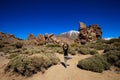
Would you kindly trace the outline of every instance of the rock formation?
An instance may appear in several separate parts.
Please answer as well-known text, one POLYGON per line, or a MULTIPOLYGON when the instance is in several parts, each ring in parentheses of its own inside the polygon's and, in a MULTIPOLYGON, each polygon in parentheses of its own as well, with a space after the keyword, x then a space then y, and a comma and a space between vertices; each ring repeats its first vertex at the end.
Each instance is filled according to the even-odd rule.
POLYGON ((45 40, 44 36, 40 34, 39 34, 37 38, 35 39, 39 42, 42 42, 40 41, 44 42, 45 40))
POLYGON ((45 36, 45 42, 48 43, 52 43, 56 40, 53 39, 54 34, 45 34, 44 38, 45 36))
POLYGON ((3 42, 8 43, 12 43, 16 42, 20 40, 23 40, 21 39, 16 37, 12 34, 8 34, 6 33, 0 32, 0 40, 3 42))
POLYGON ((27 40, 31 40, 35 39, 35 38, 34 34, 28 34, 27 40))
POLYGON ((101 39, 102 37, 102 32, 100 27, 98 26, 100 25, 94 24, 93 24, 87 27, 85 25, 83 22, 80 22, 79 27, 79 31, 80 31, 79 35, 79 39, 81 44, 85 44, 91 42, 96 42, 96 41, 101 39))

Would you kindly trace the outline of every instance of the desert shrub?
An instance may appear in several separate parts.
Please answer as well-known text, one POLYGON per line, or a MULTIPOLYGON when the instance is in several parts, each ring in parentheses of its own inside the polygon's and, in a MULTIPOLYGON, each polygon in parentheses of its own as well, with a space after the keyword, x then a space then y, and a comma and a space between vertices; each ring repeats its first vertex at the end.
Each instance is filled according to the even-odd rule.
POLYGON ((39 43, 38 41, 38 46, 41 46, 45 44, 45 42, 44 41, 40 41, 39 43))
POLYGON ((114 39, 106 40, 105 44, 106 43, 107 44, 111 44, 115 42, 118 42, 119 44, 120 40, 120 39, 116 39, 118 38, 114 39))
POLYGON ((76 55, 77 54, 77 50, 76 50, 73 48, 69 48, 68 53, 72 55, 76 55))
POLYGON ((70 43, 70 47, 80 47, 80 44, 76 43, 72 43, 71 45, 70 43))
POLYGON ((63 49, 61 48, 57 48, 56 51, 57 53, 62 54, 63 54, 63 49))
POLYGON ((110 47, 106 47, 104 50, 104 54, 105 53, 111 50, 115 50, 115 47, 111 46, 108 46, 110 47))
POLYGON ((62 47, 58 44, 54 43, 50 43, 45 46, 47 47, 62 47))
POLYGON ((109 55, 107 58, 108 62, 112 64, 113 64, 120 59, 116 56, 114 55, 109 55))
POLYGON ((27 50, 27 48, 23 47, 22 48, 23 51, 27 50))
POLYGON ((3 47, 2 50, 4 53, 9 53, 11 49, 10 47, 3 47))
POLYGON ((114 42, 112 45, 116 47, 119 47, 120 46, 120 42, 114 42))
POLYGON ((87 70, 93 71, 96 72, 100 72, 100 73, 104 70, 106 70, 110 68, 110 65, 104 57, 100 55, 95 55, 93 56, 79 61, 77 66, 80 68, 87 70))
POLYGON ((23 54, 29 54, 31 53, 27 50, 23 51, 23 54))
POLYGON ((90 50, 90 54, 92 55, 97 54, 99 53, 95 50, 90 50))
POLYGON ((120 68, 120 60, 116 62, 115 65, 116 66, 119 68, 120 68))
POLYGON ((107 59, 108 62, 113 65, 116 63, 118 63, 116 62, 120 60, 120 51, 114 50, 109 50, 111 51, 107 51, 107 52, 103 54, 107 59))
POLYGON ((80 48, 78 52, 85 55, 90 54, 90 50, 86 48, 80 48))
POLYGON ((16 48, 22 48, 23 47, 23 43, 22 42, 18 42, 16 43, 15 44, 16 48))
POLYGON ((30 56, 23 56, 25 55, 21 56, 17 56, 11 59, 7 65, 4 71, 7 72, 14 72, 24 76, 30 76, 39 71, 40 71, 44 72, 45 70, 46 69, 53 65, 57 64, 60 60, 59 61, 59 57, 58 59, 54 54, 50 54, 52 55, 45 53, 47 54, 37 54, 30 56))
POLYGON ((17 56, 19 56, 19 54, 13 53, 14 54, 10 54, 8 58, 11 59, 17 56))
POLYGON ((5 45, 0 43, 0 48, 3 48, 4 46, 5 45))
POLYGON ((104 49, 104 45, 99 45, 99 44, 94 47, 96 50, 103 50, 104 49))
POLYGON ((106 48, 106 45, 100 42, 98 43, 93 43, 86 45, 90 48, 93 48, 97 50, 103 50, 104 48, 105 46, 106 48))

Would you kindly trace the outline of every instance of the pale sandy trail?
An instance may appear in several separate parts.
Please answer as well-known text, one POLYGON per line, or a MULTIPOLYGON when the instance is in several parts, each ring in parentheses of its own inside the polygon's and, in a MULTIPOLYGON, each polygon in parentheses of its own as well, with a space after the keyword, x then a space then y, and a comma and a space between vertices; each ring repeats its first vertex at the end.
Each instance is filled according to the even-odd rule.
MULTIPOLYGON (((66 68, 61 64, 53 66, 47 70, 44 74, 41 74, 40 72, 29 78, 26 80, 120 80, 120 74, 116 74, 115 72, 108 70, 109 71, 105 71, 102 73, 98 73, 84 70, 80 69, 76 66, 79 60, 89 57, 91 55, 76 55, 71 57, 73 58, 67 62, 69 63, 67 64, 71 65, 66 68)), ((59 54, 56 54, 60 59, 62 61, 64 60, 63 55, 59 54)))

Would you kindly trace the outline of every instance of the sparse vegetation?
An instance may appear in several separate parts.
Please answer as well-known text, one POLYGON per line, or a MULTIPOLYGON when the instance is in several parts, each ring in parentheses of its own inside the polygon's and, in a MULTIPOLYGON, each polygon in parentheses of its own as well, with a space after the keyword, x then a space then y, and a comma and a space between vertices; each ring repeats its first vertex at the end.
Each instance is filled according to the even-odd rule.
MULTIPOLYGON (((118 39, 111 39, 111 40, 99 42, 97 43, 95 45, 91 44, 93 45, 90 44, 86 46, 88 47, 93 49, 93 48, 98 50, 98 46, 103 46, 100 48, 105 51, 104 52, 102 55, 95 55, 89 58, 84 59, 78 62, 78 67, 80 67, 80 68, 88 70, 97 72, 101 72, 105 70, 110 68, 110 66, 115 66, 119 68, 120 68, 120 49, 119 45, 120 43, 118 39), (97 44, 99 43, 99 45, 97 44)), ((95 53, 97 52, 91 51, 89 52, 91 53, 95 53)))
POLYGON ((30 56, 17 56, 11 59, 9 63, 7 65, 5 69, 5 72, 14 72, 20 74, 24 76, 30 76, 35 73, 39 71, 40 71, 44 72, 45 70, 46 69, 53 65, 55 65, 60 61, 59 58, 58 58, 53 54, 45 53, 47 54, 37 54, 30 56))
POLYGON ((54 43, 50 43, 45 46, 47 47, 62 47, 58 44, 54 43))
POLYGON ((90 50, 85 48, 80 48, 79 53, 84 54, 82 55, 86 55, 90 53, 90 50))
POLYGON ((19 54, 14 53, 9 55, 9 59, 11 59, 17 56, 19 56, 19 54))
POLYGON ((92 55, 97 54, 99 53, 95 50, 90 50, 90 54, 92 55))
POLYGON ((109 50, 111 51, 106 51, 108 52, 104 53, 104 55, 107 59, 107 61, 112 65, 116 65, 114 64, 119 63, 120 59, 120 51, 114 50, 109 50))
POLYGON ((0 43, 0 48, 3 48, 4 46, 4 44, 0 43))
POLYGON ((22 42, 18 42, 15 44, 16 48, 22 48, 23 47, 23 43, 22 42))

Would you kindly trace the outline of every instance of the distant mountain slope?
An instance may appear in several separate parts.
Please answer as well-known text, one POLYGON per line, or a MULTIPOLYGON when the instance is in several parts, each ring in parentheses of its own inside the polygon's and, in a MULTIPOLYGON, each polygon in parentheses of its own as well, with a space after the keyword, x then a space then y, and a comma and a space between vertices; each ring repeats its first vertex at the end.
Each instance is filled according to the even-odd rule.
POLYGON ((58 37, 66 37, 73 40, 77 38, 79 33, 78 31, 72 30, 71 31, 65 32, 58 35, 58 37))

